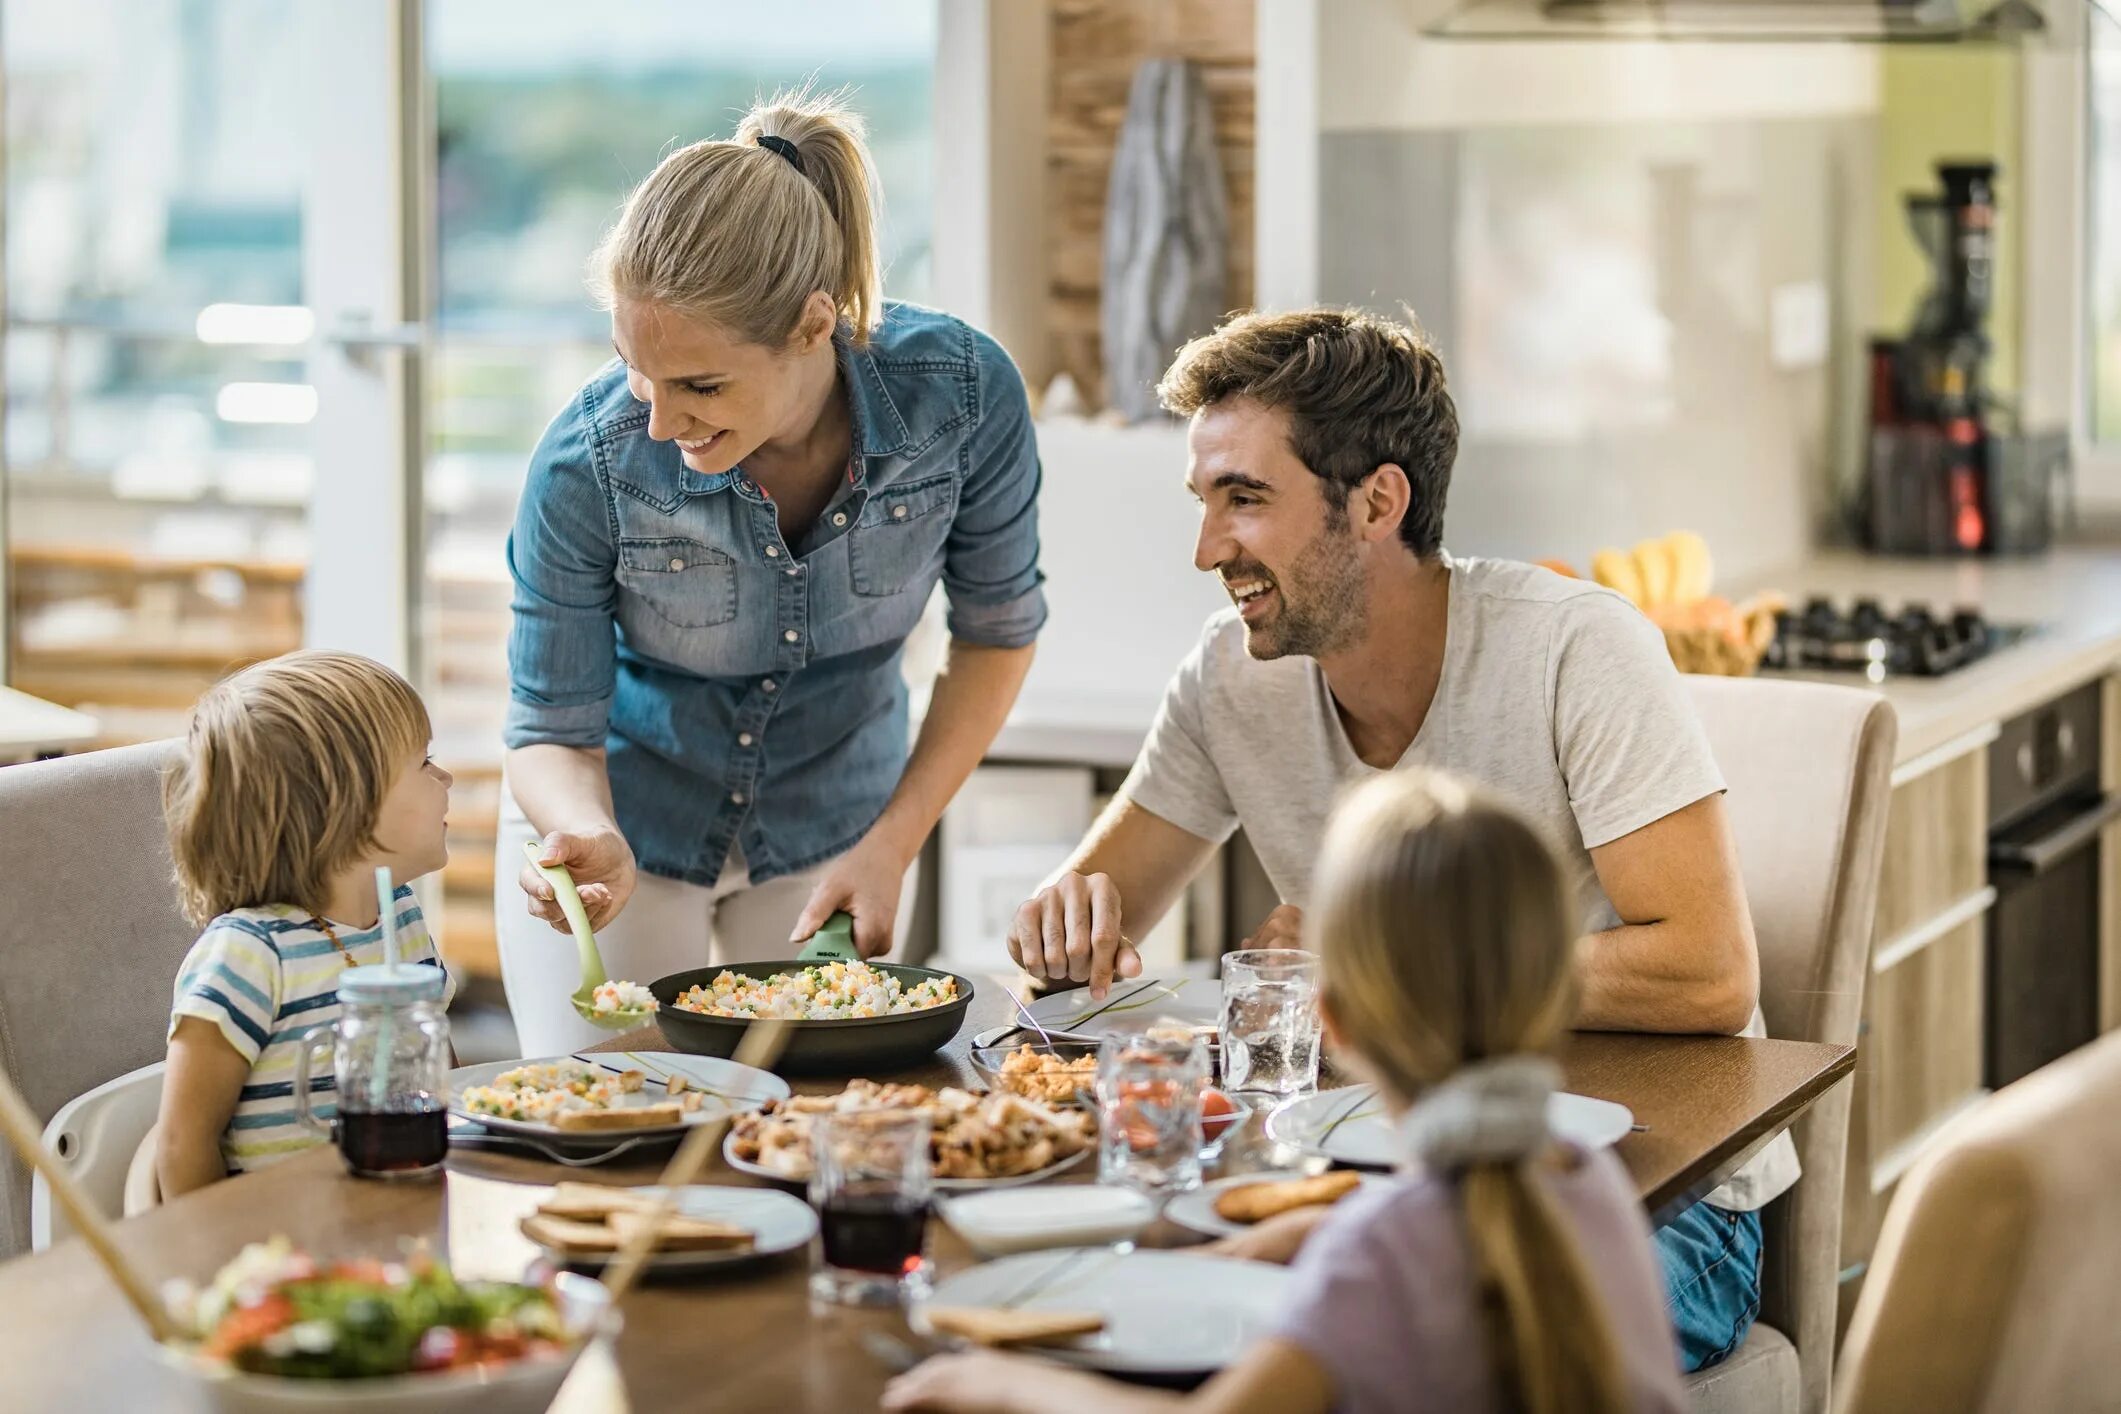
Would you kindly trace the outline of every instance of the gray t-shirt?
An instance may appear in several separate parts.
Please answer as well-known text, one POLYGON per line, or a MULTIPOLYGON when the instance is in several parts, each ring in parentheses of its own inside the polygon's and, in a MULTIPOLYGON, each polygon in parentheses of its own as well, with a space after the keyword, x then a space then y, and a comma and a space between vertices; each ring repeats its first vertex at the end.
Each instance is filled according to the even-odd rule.
MULTIPOLYGON (((1473 781, 1520 811, 1547 835, 1574 879, 1584 932, 1604 931, 1621 921, 1598 881, 1588 852, 1726 788, 1658 629, 1620 595, 1522 563, 1442 554, 1450 575, 1444 666, 1430 710, 1397 766, 1439 769, 1473 781)), ((1308 656, 1256 661, 1245 651, 1243 625, 1233 608, 1214 615, 1167 689, 1149 738, 1121 792, 1135 804, 1202 838, 1222 842, 1240 825, 1284 902, 1308 904, 1314 861, 1329 815, 1344 787, 1380 774, 1354 754, 1320 665, 1308 656)), ((1739 1212, 1759 1208, 1797 1180, 1795 1147, 1784 1134, 1709 1198, 1739 1212)), ((1758 1011, 1744 1034, 1766 1034, 1758 1011)))
MULTIPOLYGON (((1343 1200, 1304 1245, 1293 1267, 1294 1290, 1274 1334, 1299 1346, 1330 1374, 1340 1414, 1476 1414, 1502 1408, 1476 1294, 1478 1284, 1452 1187, 1438 1178, 1417 1174, 1343 1200)), ((1589 1154, 1572 1172, 1535 1168, 1536 1180, 1574 1242, 1595 1287, 1616 1350, 1631 1408, 1645 1414, 1677 1414, 1687 1408, 1663 1287, 1642 1211, 1617 1160, 1608 1153, 1589 1154)))

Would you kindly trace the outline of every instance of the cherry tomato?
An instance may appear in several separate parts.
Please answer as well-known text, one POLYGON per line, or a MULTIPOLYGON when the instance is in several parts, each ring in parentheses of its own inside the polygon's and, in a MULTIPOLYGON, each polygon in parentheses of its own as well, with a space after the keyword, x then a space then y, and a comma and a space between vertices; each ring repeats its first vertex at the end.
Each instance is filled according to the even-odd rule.
POLYGON ((1227 1096, 1212 1087, 1203 1090, 1201 1106, 1204 1136, 1212 1141, 1234 1122, 1237 1109, 1227 1096))

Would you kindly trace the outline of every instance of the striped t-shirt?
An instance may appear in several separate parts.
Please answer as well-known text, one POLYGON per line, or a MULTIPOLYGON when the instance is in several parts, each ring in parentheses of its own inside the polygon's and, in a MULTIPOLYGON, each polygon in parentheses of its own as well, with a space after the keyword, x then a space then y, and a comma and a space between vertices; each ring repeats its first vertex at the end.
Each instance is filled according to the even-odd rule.
MULTIPOLYGON (((171 1035, 182 1016, 210 1021, 252 1067, 220 1147, 231 1173, 259 1169, 324 1141, 297 1122, 293 1090, 295 1056, 301 1038, 314 1027, 333 1024, 340 1015, 336 980, 349 964, 310 912, 289 905, 238 909, 213 919, 187 954, 175 983, 171 1035)), ((412 889, 402 886, 395 893, 401 961, 442 967, 412 889)), ((335 1084, 329 1050, 320 1046, 311 1076, 312 1114, 327 1122, 335 1115, 335 1084)), ((361 931, 334 923, 339 942, 357 966, 384 962, 380 925, 361 931)), ((445 1006, 455 987, 452 977, 445 984, 445 1006)))

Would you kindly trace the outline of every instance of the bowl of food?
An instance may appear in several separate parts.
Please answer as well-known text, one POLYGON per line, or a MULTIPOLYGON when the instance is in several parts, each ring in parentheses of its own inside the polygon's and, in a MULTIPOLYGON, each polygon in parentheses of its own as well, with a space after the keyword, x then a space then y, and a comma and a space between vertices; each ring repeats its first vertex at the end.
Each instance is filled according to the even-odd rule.
POLYGON ((753 1020, 771 1017, 792 1021, 791 1037, 774 1068, 785 1073, 842 1074, 907 1067, 919 1063, 958 1034, 973 994, 972 983, 956 974, 918 967, 851 960, 764 961, 688 970, 657 979, 649 988, 659 1005, 657 1022, 667 1040, 680 1051, 729 1058, 753 1020))
POLYGON ((441 1263, 418 1251, 400 1263, 371 1260, 320 1262, 279 1237, 247 1246, 204 1288, 174 1283, 167 1304, 184 1343, 159 1346, 160 1359, 197 1385, 212 1408, 231 1414, 280 1414, 284 1411, 479 1410, 483 1414, 534 1414, 547 1408, 590 1338, 616 1329, 618 1319, 600 1282, 563 1272, 548 1284, 460 1281, 441 1263))
POLYGON ((968 1054, 971 1065, 991 1089, 1056 1104, 1090 1104, 1094 1102, 1099 1042, 1058 1040, 972 1047, 968 1054))

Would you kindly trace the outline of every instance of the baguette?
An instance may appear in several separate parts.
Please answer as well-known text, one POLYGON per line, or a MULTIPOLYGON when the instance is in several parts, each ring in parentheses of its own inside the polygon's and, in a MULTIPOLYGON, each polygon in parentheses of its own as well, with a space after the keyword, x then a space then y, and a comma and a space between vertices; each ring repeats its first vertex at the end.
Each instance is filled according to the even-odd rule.
POLYGON ((988 1347, 1052 1344, 1103 1330, 1105 1323, 1104 1316, 1091 1312, 929 1306, 926 1312, 928 1323, 936 1331, 988 1347))
POLYGON ((670 1126, 682 1123, 684 1111, 679 1103, 668 1102, 603 1110, 567 1110, 557 1115, 552 1122, 556 1129, 573 1132, 594 1132, 670 1126))
POLYGON ((1335 1204, 1358 1187, 1362 1179, 1355 1171, 1341 1170, 1306 1179, 1270 1181, 1240 1185, 1224 1190, 1215 1200, 1214 1209, 1217 1215, 1230 1222, 1250 1225, 1298 1208, 1335 1204))

